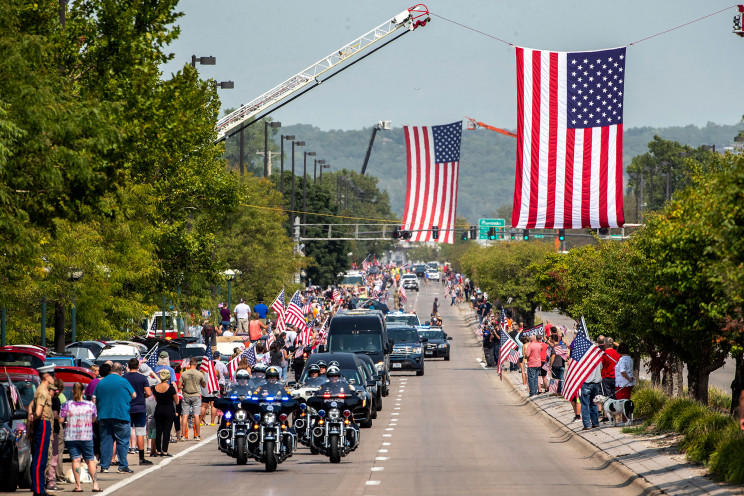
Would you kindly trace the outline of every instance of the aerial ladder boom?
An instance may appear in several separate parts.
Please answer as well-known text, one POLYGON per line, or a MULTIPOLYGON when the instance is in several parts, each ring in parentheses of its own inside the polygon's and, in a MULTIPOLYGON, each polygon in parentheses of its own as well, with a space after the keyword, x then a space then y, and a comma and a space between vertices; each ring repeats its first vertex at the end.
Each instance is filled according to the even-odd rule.
POLYGON ((464 117, 469 121, 468 128, 470 130, 474 130, 478 126, 489 130, 503 134, 510 137, 516 138, 517 135, 509 131, 492 126, 468 117, 464 117))
POLYGON ((361 52, 374 45, 379 45, 366 56, 403 35, 425 25, 430 20, 428 8, 423 4, 417 4, 359 37, 251 101, 219 120, 216 125, 217 143, 280 107, 276 105, 292 97, 296 98, 365 57, 354 59, 361 52), (322 81, 317 78, 326 73, 330 73, 322 81), (405 29, 400 35, 394 37, 390 35, 405 29))

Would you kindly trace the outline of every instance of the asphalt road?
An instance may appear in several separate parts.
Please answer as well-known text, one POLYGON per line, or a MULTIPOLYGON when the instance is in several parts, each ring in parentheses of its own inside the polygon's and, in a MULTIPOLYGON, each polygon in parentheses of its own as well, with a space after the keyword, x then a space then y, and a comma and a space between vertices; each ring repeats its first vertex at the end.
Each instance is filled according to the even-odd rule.
MULTIPOLYGON (((203 444, 154 472, 143 476, 118 489, 114 494, 173 494, 330 495, 363 495, 542 494, 559 495, 594 494, 598 495, 639 494, 630 479, 564 436, 562 430, 547 422, 528 405, 524 405, 509 390, 506 382, 500 382, 495 370, 484 370, 476 359, 483 355, 479 343, 464 325, 457 309, 442 305, 445 330, 454 337, 451 361, 427 361, 424 377, 416 377, 414 373, 398 373, 392 379, 391 395, 384 399, 384 407, 371 429, 363 429, 360 447, 336 465, 329 464, 327 457, 311 455, 304 446, 273 473, 265 473, 263 465, 250 461, 244 466, 237 466, 233 459, 217 451, 216 441, 203 444)), ((420 315, 429 315, 434 295, 443 299, 440 285, 409 293, 409 305, 415 307, 420 315)))

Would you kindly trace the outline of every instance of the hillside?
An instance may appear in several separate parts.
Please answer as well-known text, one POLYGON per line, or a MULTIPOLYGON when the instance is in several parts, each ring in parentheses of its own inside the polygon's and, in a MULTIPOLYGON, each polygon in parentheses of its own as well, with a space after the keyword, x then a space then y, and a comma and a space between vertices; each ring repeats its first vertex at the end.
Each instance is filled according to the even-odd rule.
MULTIPOLYGON (((499 207, 512 201, 515 166, 516 140, 487 130, 480 129, 473 131, 464 130, 461 151, 460 188, 458 199, 458 215, 476 223, 479 217, 495 217, 499 207)), ((293 134, 307 143, 306 151, 317 151, 317 158, 327 160, 334 171, 345 168, 360 171, 372 129, 323 131, 310 125, 292 125, 281 128, 283 134, 293 134)), ((401 215, 404 207, 406 174, 405 143, 401 127, 388 131, 378 132, 367 170, 368 174, 378 177, 381 189, 388 190, 393 211, 401 215)), ((744 124, 720 125, 710 123, 702 128, 694 126, 659 128, 644 127, 626 129, 624 137, 624 161, 627 166, 633 157, 647 151, 647 143, 657 134, 663 138, 694 146, 705 144, 716 144, 719 150, 730 144, 744 124)), ((302 153, 298 152, 295 165, 302 166, 302 153)))

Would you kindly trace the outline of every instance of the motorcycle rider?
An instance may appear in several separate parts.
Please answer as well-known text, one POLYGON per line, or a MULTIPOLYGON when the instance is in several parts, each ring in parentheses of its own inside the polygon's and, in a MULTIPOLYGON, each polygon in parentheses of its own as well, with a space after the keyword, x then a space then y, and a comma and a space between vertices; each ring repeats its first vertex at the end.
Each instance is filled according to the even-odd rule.
POLYGON ((266 365, 261 363, 257 363, 252 367, 251 376, 248 384, 251 388, 255 390, 259 386, 265 382, 266 365))
POLYGON ((329 366, 326 375, 328 379, 320 388, 317 393, 319 395, 326 393, 335 394, 352 392, 355 391, 354 387, 348 383, 342 375, 339 367, 335 366, 329 366))
POLYGON ((326 376, 327 368, 327 363, 323 360, 319 360, 316 364, 319 368, 319 375, 323 377, 326 376))
POLYGON ((317 364, 313 364, 308 367, 308 376, 305 382, 305 386, 312 387, 321 385, 326 382, 326 378, 320 375, 320 369, 317 364))
POLYGON ((249 395, 255 389, 251 387, 250 382, 251 378, 247 370, 241 369, 236 372, 236 378, 235 382, 231 383, 225 393, 226 396, 230 396, 234 395, 243 396, 249 395))
POLYGON ((254 396, 275 396, 281 393, 283 396, 289 396, 290 394, 279 380, 281 373, 278 367, 272 366, 266 370, 266 380, 254 391, 254 396))

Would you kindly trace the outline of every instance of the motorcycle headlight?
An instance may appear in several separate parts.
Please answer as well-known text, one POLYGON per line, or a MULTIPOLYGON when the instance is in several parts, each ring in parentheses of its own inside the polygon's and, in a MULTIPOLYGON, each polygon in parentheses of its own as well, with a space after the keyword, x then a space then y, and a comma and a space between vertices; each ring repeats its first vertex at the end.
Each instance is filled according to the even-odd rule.
POLYGON ((384 362, 382 361, 375 363, 375 367, 377 371, 381 371, 384 370, 384 362))
POLYGON ((248 417, 248 413, 244 410, 242 409, 238 409, 235 413, 235 421, 241 421, 239 422, 245 421, 248 417))
POLYGON ((276 418, 275 414, 273 413, 266 413, 263 418, 265 424, 272 424, 275 422, 276 418))
POLYGON ((413 350, 413 354, 420 354, 422 353, 422 349, 419 345, 419 347, 414 347, 413 350))
POLYGON ((441 344, 440 345, 439 343, 438 348, 443 349, 447 347, 447 344, 445 343, 441 344))
POLYGON ((328 414, 328 418, 331 420, 337 420, 340 416, 340 412, 339 410, 334 408, 335 409, 331 409, 328 414))

